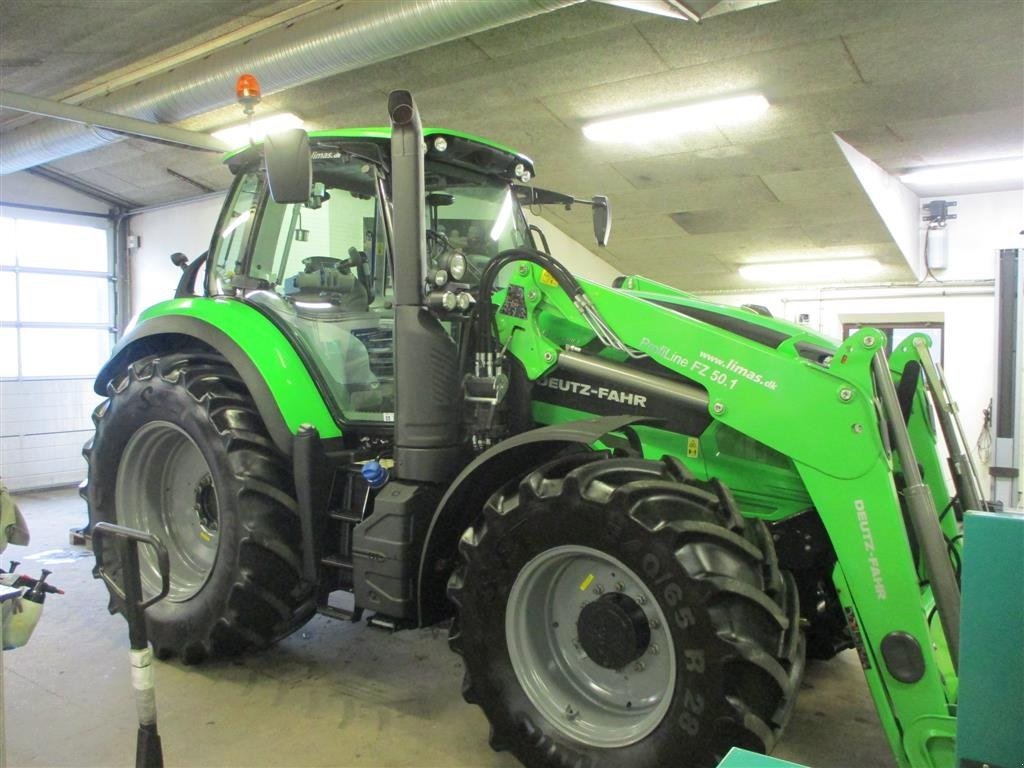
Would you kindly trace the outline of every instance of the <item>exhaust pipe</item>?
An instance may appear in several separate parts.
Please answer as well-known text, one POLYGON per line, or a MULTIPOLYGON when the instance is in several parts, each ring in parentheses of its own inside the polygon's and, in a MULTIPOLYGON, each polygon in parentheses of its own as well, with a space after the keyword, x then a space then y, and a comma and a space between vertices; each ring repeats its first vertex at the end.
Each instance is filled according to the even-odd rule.
POLYGON ((436 317, 423 306, 426 247, 424 216, 424 144, 419 114, 411 94, 403 89, 389 93, 388 108, 391 125, 391 182, 393 209, 395 304, 394 350, 396 416, 394 449, 396 478, 416 482, 442 482, 453 477, 462 464, 460 402, 461 398, 458 348, 436 317))

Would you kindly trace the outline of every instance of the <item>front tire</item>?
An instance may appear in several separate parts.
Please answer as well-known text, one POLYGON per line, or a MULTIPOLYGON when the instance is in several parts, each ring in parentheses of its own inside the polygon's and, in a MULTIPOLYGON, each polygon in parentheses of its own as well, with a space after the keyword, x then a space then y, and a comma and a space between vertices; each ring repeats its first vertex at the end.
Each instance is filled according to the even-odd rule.
POLYGON ((727 490, 719 482, 695 483, 680 463, 608 458, 584 453, 548 464, 491 498, 477 524, 459 542, 464 563, 449 582, 449 595, 459 609, 449 642, 466 663, 465 699, 481 706, 491 723, 493 747, 511 750, 527 767, 584 766, 591 768, 717 765, 732 745, 763 752, 771 749, 789 718, 803 667, 803 639, 799 630, 797 598, 791 579, 779 571, 770 538, 762 522, 742 520, 727 490))
MULTIPOLYGON (((198 353, 148 357, 133 363, 108 385, 108 398, 94 411, 95 435, 83 451, 90 468, 83 494, 89 505, 90 525, 107 520, 155 534, 168 549, 171 563, 171 590, 166 598, 146 611, 148 635, 159 657, 178 655, 188 663, 266 646, 300 627, 315 611, 311 585, 301 579, 299 526, 291 474, 286 461, 273 444, 241 379, 219 356, 198 353)), ((146 594, 156 593, 159 579, 153 553, 140 547, 142 581, 146 594)))

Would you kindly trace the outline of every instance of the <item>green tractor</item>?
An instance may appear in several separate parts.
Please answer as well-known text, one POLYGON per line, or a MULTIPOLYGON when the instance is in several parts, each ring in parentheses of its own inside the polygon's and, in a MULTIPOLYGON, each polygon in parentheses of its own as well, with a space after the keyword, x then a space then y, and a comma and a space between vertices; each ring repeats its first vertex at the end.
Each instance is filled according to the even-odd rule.
MULTIPOLYGON (((423 128, 409 92, 395 91, 389 99, 390 128, 286 133, 228 156, 235 179, 206 255, 186 264, 174 299, 144 310, 97 377, 96 435, 86 447, 90 522, 113 521, 158 535, 171 555, 171 594, 147 613, 156 655, 192 661, 266 646, 296 630, 316 612, 395 630, 451 620, 450 644, 465 662, 464 698, 482 707, 492 726, 491 744, 531 766, 712 766, 734 746, 769 752, 791 716, 805 660, 857 648, 886 733, 901 767, 952 765, 958 660, 960 514, 984 502, 926 336, 910 337, 886 359, 882 333, 864 329, 840 344, 757 311, 719 306, 643 277, 627 275, 608 287, 573 277, 549 252, 542 230, 526 223, 524 205, 591 205, 599 244, 610 229, 607 199, 581 200, 530 186, 532 162, 509 148, 455 131, 423 128), (951 493, 936 445, 940 429, 950 450, 951 493)), ((157 592, 157 563, 142 558, 143 582, 157 592)))

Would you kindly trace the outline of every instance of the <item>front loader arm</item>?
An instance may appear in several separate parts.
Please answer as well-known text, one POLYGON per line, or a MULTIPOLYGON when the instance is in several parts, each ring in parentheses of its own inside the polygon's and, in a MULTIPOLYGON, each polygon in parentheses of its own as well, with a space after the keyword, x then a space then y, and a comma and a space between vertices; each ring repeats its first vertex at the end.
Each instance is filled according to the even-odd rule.
MULTIPOLYGON (((749 326, 749 336, 764 335, 753 321, 732 318, 729 330, 615 289, 584 282, 586 293, 624 344, 650 358, 667 371, 707 390, 710 416, 799 462, 812 466, 833 477, 856 478, 868 472, 885 449, 875 425, 877 421, 871 386, 852 374, 851 367, 836 358, 829 366, 804 358, 788 343, 783 350, 738 334, 735 329, 749 326)), ((524 264, 505 290, 496 295, 498 339, 522 364, 531 381, 553 369, 563 348, 586 348, 596 337, 558 287, 544 281, 539 268, 524 264)), ((784 334, 777 334, 779 345, 787 340, 784 334)))
MULTIPOLYGON (((723 324, 675 311, 664 302, 585 282, 586 293, 620 341, 707 392, 709 416, 791 458, 832 542, 837 558, 833 580, 856 641, 869 686, 886 733, 901 766, 947 766, 953 764, 956 696, 955 651, 947 646, 948 617, 940 610, 945 633, 934 620, 936 600, 929 581, 952 573, 946 544, 955 534, 954 516, 937 517, 950 503, 935 446, 935 434, 922 384, 915 384, 908 421, 901 415, 895 385, 904 369, 900 359, 895 382, 884 356, 884 335, 865 328, 828 354, 802 355, 796 329, 790 337, 773 338, 773 328, 731 313, 723 324), (911 543, 906 520, 916 517, 914 538, 920 557, 911 543), (931 542, 931 561, 923 553, 924 542, 931 542), (933 520, 921 529, 921 515, 933 520)), ((613 357, 618 353, 596 349, 595 336, 571 303, 534 268, 523 264, 508 288, 496 297, 498 338, 522 363, 531 380, 551 371, 564 349, 613 357)))

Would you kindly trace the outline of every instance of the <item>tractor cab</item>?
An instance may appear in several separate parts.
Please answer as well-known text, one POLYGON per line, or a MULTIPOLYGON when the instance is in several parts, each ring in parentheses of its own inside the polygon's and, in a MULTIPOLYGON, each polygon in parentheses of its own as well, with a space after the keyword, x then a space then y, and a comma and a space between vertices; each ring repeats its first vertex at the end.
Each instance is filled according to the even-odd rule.
MULTIPOLYGON (((237 177, 212 240, 206 286, 209 296, 237 298, 261 310, 287 335, 309 363, 339 422, 394 422, 394 271, 390 177, 387 165, 388 132, 382 128, 311 135, 311 190, 303 201, 285 202, 275 199, 264 161, 253 147, 230 160, 237 177)), ((511 182, 530 178, 529 162, 517 154, 449 133, 430 136, 425 168, 426 263, 422 265, 425 293, 446 316, 445 328, 458 344, 485 266, 501 251, 534 244, 511 182)))

